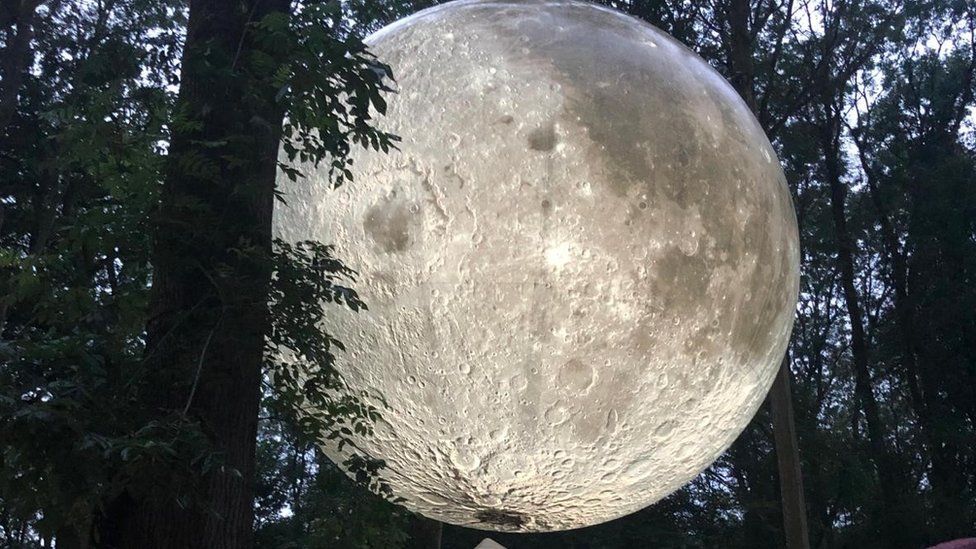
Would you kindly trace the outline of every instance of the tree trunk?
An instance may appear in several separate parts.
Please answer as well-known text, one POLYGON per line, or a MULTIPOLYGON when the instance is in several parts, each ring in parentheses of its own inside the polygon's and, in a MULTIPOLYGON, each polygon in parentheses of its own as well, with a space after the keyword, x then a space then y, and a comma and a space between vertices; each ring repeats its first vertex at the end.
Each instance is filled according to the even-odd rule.
POLYGON ((769 395, 780 487, 784 530, 787 549, 810 549, 799 451, 794 420, 790 384, 789 354, 783 359, 769 395))
MULTIPOLYGON (((23 78, 30 64, 31 58, 30 44, 33 37, 36 9, 41 0, 14 0, 0 3, 0 28, 4 29, 6 36, 5 46, 0 51, 0 132, 4 132, 13 119, 17 109, 19 92, 23 82, 23 78)), ((4 331, 10 304, 5 301, 0 304, 0 338, 4 331)), ((0 271, 0 291, 6 292, 10 274, 0 271)), ((0 204, 0 229, 2 229, 4 212, 0 204)))
POLYGON ((830 204, 833 221, 841 283, 851 332, 851 346, 854 375, 855 394, 863 411, 871 457, 878 473, 879 487, 884 508, 880 510, 881 522, 881 534, 887 547, 911 546, 911 541, 900 518, 904 511, 901 501, 902 486, 904 479, 897 471, 897 466, 885 440, 885 430, 872 384, 869 362, 867 337, 863 322, 863 314, 855 280, 854 245, 847 224, 846 204, 847 188, 841 179, 840 117, 829 91, 822 103, 824 117, 819 128, 821 145, 824 156, 824 175, 830 189, 830 204))
POLYGON ((889 215, 882 202, 875 177, 864 152, 862 143, 857 143, 861 165, 865 175, 871 201, 878 219, 886 254, 890 262, 892 271, 891 280, 895 294, 894 304, 897 328, 901 339, 902 353, 901 360, 910 394, 920 419, 924 426, 928 424, 928 414, 920 387, 916 352, 914 342, 912 311, 908 301, 907 280, 907 264, 889 215))
POLYGON ((217 454, 219 466, 204 472, 202 485, 193 487, 196 504, 180 505, 174 491, 190 489, 180 483, 193 464, 153 465, 143 490, 131 489, 109 507, 100 531, 104 545, 122 548, 238 548, 252 545, 252 490, 263 349, 268 322, 267 300, 270 277, 271 221, 277 153, 283 116, 268 75, 249 72, 249 61, 258 52, 277 60, 276 53, 254 39, 252 24, 272 12, 288 12, 288 0, 192 0, 190 5, 188 29, 182 64, 182 78, 161 202, 156 218, 152 261, 154 270, 147 335, 147 362, 150 378, 143 405, 152 412, 150 419, 171 425, 198 425, 217 454))
POLYGON ((914 307, 908 294, 908 262, 892 223, 890 215, 881 198, 876 175, 871 168, 862 145, 858 143, 861 166, 864 171, 872 203, 881 229, 885 251, 891 266, 891 282, 894 289, 895 320, 902 350, 901 361, 913 406, 919 421, 921 434, 930 455, 932 469, 931 480, 936 509, 935 516, 937 531, 947 536, 952 534, 952 525, 965 524, 964 514, 961 514, 964 482, 958 473, 958 465, 954 457, 956 449, 952 441, 943 435, 945 429, 935 418, 949 414, 938 395, 939 389, 931 375, 921 371, 919 365, 914 307))
POLYGON ((749 17, 751 10, 751 4, 749 0, 729 0, 726 12, 729 28, 729 40, 730 81, 753 113, 758 116, 758 105, 756 100, 754 87, 755 69, 753 58, 754 42, 749 24, 749 17))
POLYGON ((5 47, 0 52, 0 130, 5 129, 15 114, 17 106, 17 99, 25 74, 32 63, 30 43, 33 37, 36 10, 41 0, 9 0, 0 5, 0 22, 6 29, 8 35, 5 47))
POLYGON ((967 420, 971 426, 976 420, 976 390, 966 367, 973 362, 964 349, 975 349, 976 338, 965 336, 966 328, 974 326, 971 307, 956 302, 956 288, 968 286, 973 277, 969 274, 962 256, 971 247, 967 231, 954 231, 951 227, 965 227, 971 216, 965 208, 967 196, 965 190, 972 178, 955 178, 952 173, 941 172, 937 167, 953 158, 965 158, 967 154, 958 148, 955 135, 936 130, 919 142, 910 160, 912 167, 910 178, 906 186, 911 206, 905 246, 912 251, 901 253, 904 263, 904 286, 913 293, 906 296, 904 307, 907 320, 925 319, 924 324, 916 323, 910 325, 923 401, 920 409, 927 415, 923 419, 929 423, 931 468, 928 476, 932 489, 932 514, 936 539, 948 539, 965 535, 971 528, 972 504, 967 448, 973 447, 973 436, 965 436, 967 420))

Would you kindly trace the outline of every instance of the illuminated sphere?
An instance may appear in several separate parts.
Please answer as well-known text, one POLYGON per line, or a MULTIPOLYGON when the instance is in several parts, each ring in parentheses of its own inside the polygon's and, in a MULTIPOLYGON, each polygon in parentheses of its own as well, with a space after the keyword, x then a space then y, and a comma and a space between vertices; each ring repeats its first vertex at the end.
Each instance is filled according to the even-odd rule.
MULTIPOLYGON (((370 310, 357 312, 330 306, 324 328, 346 345, 337 365, 352 390, 384 396, 374 434, 356 439, 364 451, 387 462, 381 475, 409 509, 448 523, 493 530, 544 531, 583 527, 625 515, 657 501, 694 478, 729 446, 757 410, 772 382, 788 342, 798 290, 798 232, 789 192, 773 148, 744 102, 709 64, 660 30, 611 10, 576 1, 526 1, 454 2, 423 11, 380 30, 367 40, 373 52, 393 69, 398 88, 378 126, 403 138, 397 152, 356 151, 353 182, 333 191, 325 168, 294 184, 281 179, 289 205, 276 208, 276 231, 288 241, 311 239, 336 244, 336 254, 360 274, 355 286, 370 310)), ((326 443, 325 452, 339 463, 349 454, 326 443)))

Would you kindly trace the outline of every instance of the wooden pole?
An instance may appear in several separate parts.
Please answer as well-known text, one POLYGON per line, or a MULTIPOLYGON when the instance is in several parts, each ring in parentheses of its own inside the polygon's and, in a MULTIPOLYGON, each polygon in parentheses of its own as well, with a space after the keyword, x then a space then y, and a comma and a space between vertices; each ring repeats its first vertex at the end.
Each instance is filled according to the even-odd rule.
POLYGON ((769 395, 772 415, 773 431, 777 460, 784 531, 788 549, 810 549, 800 461, 792 404, 790 381, 789 354, 787 354, 780 366, 769 395))

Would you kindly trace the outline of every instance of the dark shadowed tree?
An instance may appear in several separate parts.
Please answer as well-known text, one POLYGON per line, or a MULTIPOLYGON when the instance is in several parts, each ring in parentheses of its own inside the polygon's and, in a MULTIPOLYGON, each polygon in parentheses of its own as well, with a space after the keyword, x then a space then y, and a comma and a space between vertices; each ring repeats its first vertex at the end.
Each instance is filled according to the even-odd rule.
MULTIPOLYGON (((6 73, 23 75, 9 123, 2 129, 3 297, 0 427, 5 444, 0 469, 0 519, 4 542, 132 547, 247 546, 251 541, 255 444, 263 368, 276 371, 267 389, 288 414, 309 403, 321 412, 299 423, 308 433, 333 437, 345 429, 364 429, 376 412, 353 401, 331 402, 325 394, 341 381, 331 366, 330 347, 339 344, 315 328, 327 301, 362 308, 354 292, 337 283, 352 274, 315 242, 273 246, 270 225, 280 142, 286 160, 327 161, 336 185, 348 179, 346 153, 357 144, 388 150, 395 138, 371 129, 370 118, 381 110, 389 72, 348 32, 334 3, 192 3, 187 22, 182 4, 160 0, 110 2, 53 2, 29 5, 33 18, 2 19, 2 52, 16 47, 21 31, 30 30, 28 64, 6 73), (180 77, 178 99, 169 91, 180 77)), ((362 455, 358 462, 367 478, 378 466, 362 455)), ((301 174, 281 166, 291 178, 301 174)))
POLYGON ((252 544, 254 463, 266 337, 272 337, 270 308, 273 261, 271 220, 284 116, 288 113, 286 155, 316 162, 327 157, 340 182, 349 174, 345 164, 350 142, 359 141, 386 149, 392 138, 372 130, 367 123, 374 107, 381 111, 386 69, 369 58, 355 40, 350 49, 327 25, 339 15, 334 5, 312 4, 296 6, 287 0, 251 1, 191 1, 181 68, 180 91, 173 120, 160 205, 155 218, 152 256, 153 280, 148 313, 146 359, 151 376, 142 403, 160 421, 195 423, 220 460, 186 487, 199 503, 188 505, 173 495, 173 483, 185 481, 164 464, 150 470, 144 485, 126 491, 112 503, 102 523, 103 540, 118 547, 244 547, 252 544))

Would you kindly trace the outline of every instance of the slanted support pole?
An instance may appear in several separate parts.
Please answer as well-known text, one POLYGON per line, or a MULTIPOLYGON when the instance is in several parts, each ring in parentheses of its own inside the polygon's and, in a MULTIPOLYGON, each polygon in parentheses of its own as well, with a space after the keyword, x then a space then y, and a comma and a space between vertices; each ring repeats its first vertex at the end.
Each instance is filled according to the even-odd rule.
POLYGON ((769 394, 778 469, 784 532, 788 549, 810 549, 800 461, 794 418, 790 382, 789 354, 786 355, 781 364, 769 394))

